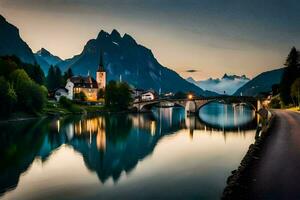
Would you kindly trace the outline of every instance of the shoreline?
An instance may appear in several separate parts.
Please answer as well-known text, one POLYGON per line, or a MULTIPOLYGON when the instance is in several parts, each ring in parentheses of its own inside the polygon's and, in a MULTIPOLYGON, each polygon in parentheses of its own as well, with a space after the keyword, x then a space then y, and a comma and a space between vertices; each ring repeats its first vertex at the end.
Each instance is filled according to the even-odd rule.
POLYGON ((119 111, 100 110, 96 111, 86 111, 86 110, 82 112, 74 112, 62 113, 58 112, 54 113, 44 113, 40 115, 35 116, 33 115, 26 117, 17 117, 13 118, 3 119, 0 120, 0 124, 3 123, 8 123, 24 121, 29 120, 40 119, 50 117, 61 117, 71 115, 79 115, 98 114, 131 114, 148 113, 146 112, 137 112, 129 110, 119 111))
POLYGON ((251 176, 255 170, 255 166, 261 157, 261 153, 267 141, 268 136, 269 137, 273 127, 276 122, 276 115, 271 111, 272 115, 266 127, 263 127, 261 134, 258 138, 256 138, 254 143, 250 145, 248 150, 237 169, 233 170, 230 175, 227 179, 226 183, 226 187, 224 188, 223 193, 221 197, 222 200, 232 200, 249 199, 249 188, 250 183, 254 181, 251 176))

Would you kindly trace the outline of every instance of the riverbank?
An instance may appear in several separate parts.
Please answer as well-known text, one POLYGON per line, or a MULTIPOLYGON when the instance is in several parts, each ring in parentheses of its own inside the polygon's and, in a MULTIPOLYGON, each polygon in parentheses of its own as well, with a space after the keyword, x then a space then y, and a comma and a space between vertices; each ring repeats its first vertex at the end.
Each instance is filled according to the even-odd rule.
POLYGON ((12 122, 17 121, 29 120, 46 117, 61 117, 69 115, 91 114, 107 114, 128 113, 134 113, 133 111, 129 110, 120 110, 122 111, 108 109, 103 105, 89 105, 73 104, 69 107, 65 107, 61 105, 57 102, 52 102, 48 101, 46 105, 42 112, 43 113, 30 114, 22 112, 14 113, 8 118, 0 120, 0 123, 12 122))
POLYGON ((225 188, 221 199, 225 200, 229 200, 252 199, 248 197, 249 193, 249 189, 252 183, 256 181, 252 179, 257 164, 261 158, 262 152, 266 143, 267 138, 269 137, 276 122, 276 115, 272 111, 272 115, 269 121, 261 130, 260 134, 256 136, 255 143, 250 145, 248 150, 246 154, 242 160, 238 169, 232 171, 230 175, 227 180, 227 185, 225 188))

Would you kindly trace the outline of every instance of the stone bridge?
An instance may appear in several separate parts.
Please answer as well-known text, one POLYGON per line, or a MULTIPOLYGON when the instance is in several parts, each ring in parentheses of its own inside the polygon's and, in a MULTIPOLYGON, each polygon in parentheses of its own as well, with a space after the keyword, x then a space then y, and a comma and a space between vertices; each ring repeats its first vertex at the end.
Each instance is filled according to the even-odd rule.
POLYGON ((184 108, 185 108, 186 112, 191 114, 194 113, 198 112, 199 109, 205 105, 212 102, 232 103, 235 105, 239 105, 243 104, 248 105, 254 110, 256 111, 260 109, 262 104, 261 105, 261 100, 253 97, 239 96, 220 96, 218 97, 214 97, 186 99, 157 99, 150 101, 144 101, 134 102, 132 105, 132 109, 134 109, 139 112, 148 111, 154 106, 157 105, 169 107, 174 106, 180 106, 184 108))

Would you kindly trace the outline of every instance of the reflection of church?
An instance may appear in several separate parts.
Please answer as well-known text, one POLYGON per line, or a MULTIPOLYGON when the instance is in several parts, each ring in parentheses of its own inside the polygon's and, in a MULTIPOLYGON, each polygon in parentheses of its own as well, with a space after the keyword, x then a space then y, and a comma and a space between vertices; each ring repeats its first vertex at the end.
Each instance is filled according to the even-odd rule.
POLYGON ((96 136, 96 145, 98 150, 105 151, 106 145, 106 139, 105 126, 105 122, 104 117, 100 117, 96 118, 84 120, 81 120, 78 122, 74 124, 74 135, 77 137, 81 137, 88 138, 89 143, 91 144, 94 136, 96 136))

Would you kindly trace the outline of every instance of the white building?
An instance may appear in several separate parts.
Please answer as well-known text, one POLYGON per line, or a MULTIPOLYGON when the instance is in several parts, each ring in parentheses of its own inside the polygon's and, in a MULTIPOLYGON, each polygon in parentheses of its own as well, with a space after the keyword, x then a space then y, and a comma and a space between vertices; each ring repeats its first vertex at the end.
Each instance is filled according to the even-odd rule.
POLYGON ((155 99, 155 93, 151 91, 147 91, 141 94, 141 100, 144 101, 150 101, 155 99))
POLYGON ((102 54, 101 53, 100 61, 98 69, 96 73, 96 80, 92 77, 89 74, 87 77, 79 76, 74 76, 68 79, 65 88, 65 92, 63 89, 59 89, 55 92, 55 96, 56 100, 60 100, 60 97, 64 96, 71 100, 75 99, 75 95, 80 93, 84 93, 87 101, 96 101, 99 99, 98 94, 98 92, 100 89, 104 91, 106 86, 106 73, 104 67, 102 54))

